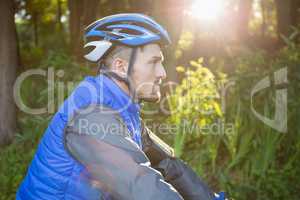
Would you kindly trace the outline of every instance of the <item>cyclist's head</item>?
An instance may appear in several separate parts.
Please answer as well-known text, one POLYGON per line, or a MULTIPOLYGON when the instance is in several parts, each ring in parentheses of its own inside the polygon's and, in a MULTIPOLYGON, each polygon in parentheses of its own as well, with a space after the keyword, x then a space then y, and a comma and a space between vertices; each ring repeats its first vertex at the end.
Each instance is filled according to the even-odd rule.
POLYGON ((85 47, 90 52, 84 56, 90 61, 99 63, 102 73, 111 76, 119 81, 124 82, 129 88, 130 92, 135 94, 138 99, 142 99, 150 101, 155 101, 159 99, 160 94, 159 82, 167 76, 162 64, 163 58, 161 51, 161 47, 170 44, 170 39, 166 30, 152 19, 144 15, 138 14, 119 14, 117 15, 112 15, 96 21, 87 27, 85 38, 87 42, 85 47))

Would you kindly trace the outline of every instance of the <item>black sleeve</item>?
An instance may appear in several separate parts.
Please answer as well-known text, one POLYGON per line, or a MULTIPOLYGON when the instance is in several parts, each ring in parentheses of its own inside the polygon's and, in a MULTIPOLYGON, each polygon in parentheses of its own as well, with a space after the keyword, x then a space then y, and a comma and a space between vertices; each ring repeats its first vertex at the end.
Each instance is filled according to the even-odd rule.
POLYGON ((147 156, 150 160, 153 167, 161 171, 164 176, 166 181, 170 183, 182 196, 186 200, 211 200, 214 198, 214 194, 210 189, 192 169, 181 160, 177 158, 175 158, 173 149, 156 136, 143 122, 143 149, 147 156))
POLYGON ((163 160, 167 158, 171 158, 175 157, 175 154, 173 148, 171 147, 162 140, 151 131, 145 124, 141 119, 142 125, 142 134, 143 152, 146 154, 150 161, 152 166, 156 166, 157 165, 163 160))
POLYGON ((168 158, 161 161, 156 167, 160 171, 161 171, 167 181, 172 184, 178 192, 182 195, 185 200, 214 200, 214 193, 210 189, 192 169, 192 168, 187 165, 181 160, 177 158, 168 158))
POLYGON ((146 200, 150 199, 165 200, 182 200, 180 194, 169 184, 164 181, 162 175, 157 171, 150 167, 150 162, 146 156, 131 138, 126 126, 122 121, 120 117, 110 109, 101 107, 96 107, 88 112, 79 112, 68 125, 65 132, 66 143, 66 147, 73 157, 84 165, 91 175, 94 181, 98 182, 102 189, 110 193, 114 199, 131 200, 146 200))

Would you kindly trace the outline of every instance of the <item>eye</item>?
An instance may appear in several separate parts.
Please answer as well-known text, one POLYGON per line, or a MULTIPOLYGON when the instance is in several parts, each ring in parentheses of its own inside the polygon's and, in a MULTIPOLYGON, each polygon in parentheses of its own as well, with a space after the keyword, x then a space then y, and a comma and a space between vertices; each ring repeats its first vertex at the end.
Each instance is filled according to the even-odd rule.
POLYGON ((147 63, 152 64, 157 64, 158 61, 156 60, 151 60, 147 63))

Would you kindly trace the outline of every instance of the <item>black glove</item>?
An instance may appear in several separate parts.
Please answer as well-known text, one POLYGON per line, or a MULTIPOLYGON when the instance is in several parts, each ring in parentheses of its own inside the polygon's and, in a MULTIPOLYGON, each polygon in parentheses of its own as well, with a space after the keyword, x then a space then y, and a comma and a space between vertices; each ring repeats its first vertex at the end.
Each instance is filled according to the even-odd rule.
POLYGON ((176 158, 168 158, 161 161, 155 168, 161 172, 164 176, 166 181, 170 183, 183 197, 186 200, 214 200, 214 194, 210 189, 197 175, 192 169, 181 160, 176 158))

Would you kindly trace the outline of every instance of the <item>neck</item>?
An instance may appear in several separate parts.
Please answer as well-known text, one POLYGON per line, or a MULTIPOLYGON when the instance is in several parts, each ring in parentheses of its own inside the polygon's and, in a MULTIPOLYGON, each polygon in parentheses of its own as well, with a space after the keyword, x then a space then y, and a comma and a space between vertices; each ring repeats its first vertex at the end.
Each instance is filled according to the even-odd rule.
POLYGON ((128 86, 122 81, 120 81, 114 78, 112 78, 115 83, 127 94, 130 96, 130 94, 128 86))
POLYGON ((129 97, 130 95, 134 103, 135 102, 139 102, 138 97, 137 99, 136 93, 134 96, 136 97, 132 98, 132 96, 134 94, 130 94, 130 91, 127 85, 128 84, 126 84, 122 81, 120 81, 112 77, 112 80, 126 93, 129 97))

